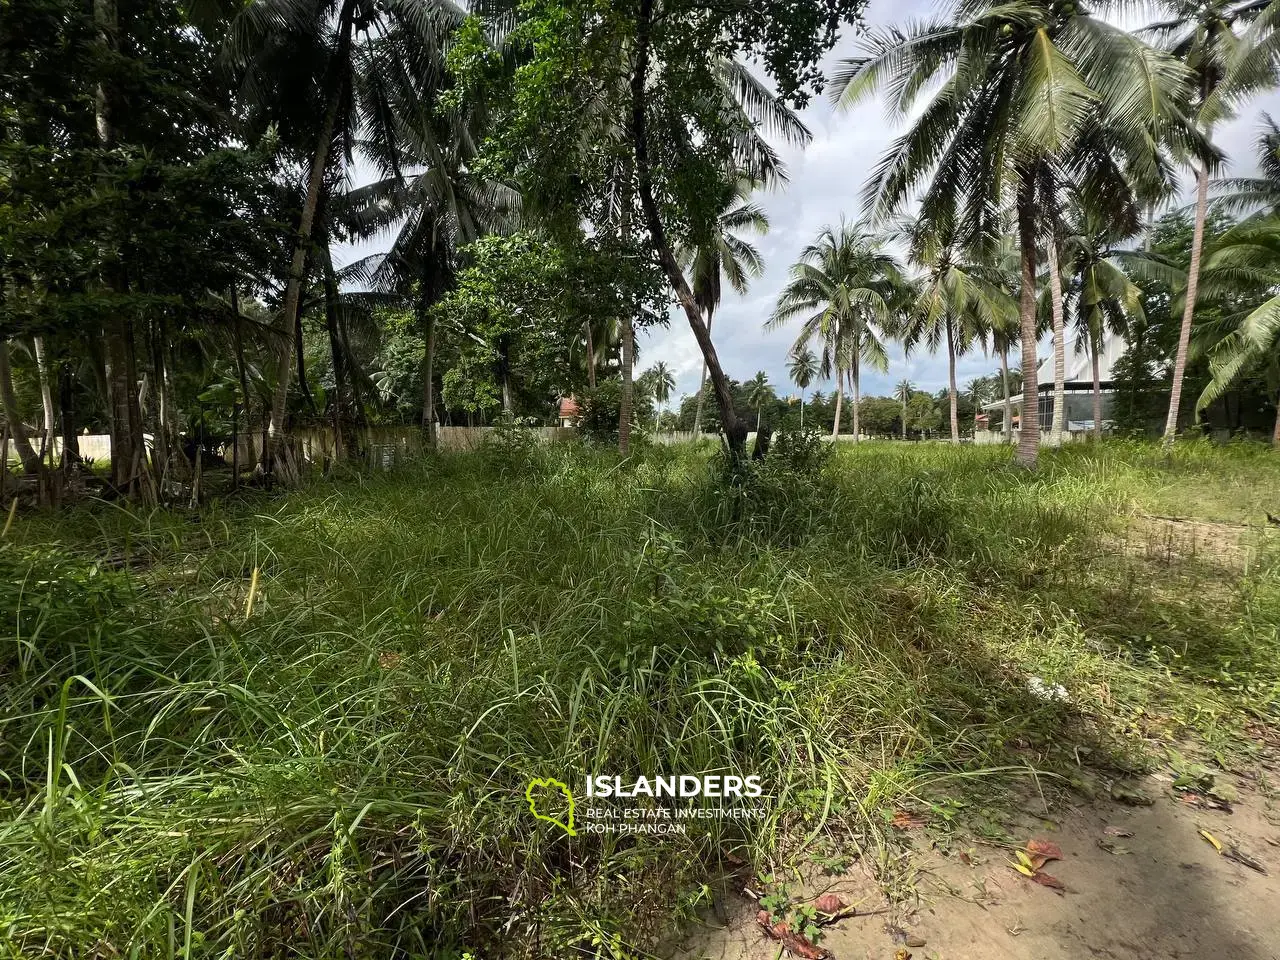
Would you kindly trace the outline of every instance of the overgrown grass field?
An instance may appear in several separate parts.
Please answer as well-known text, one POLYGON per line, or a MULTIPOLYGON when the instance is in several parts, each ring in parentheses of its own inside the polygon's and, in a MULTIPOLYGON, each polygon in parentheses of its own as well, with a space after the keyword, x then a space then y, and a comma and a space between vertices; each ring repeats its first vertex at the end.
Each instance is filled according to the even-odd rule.
POLYGON ((1013 468, 1006 449, 880 443, 842 448, 830 462, 802 445, 727 488, 711 448, 654 448, 628 461, 572 447, 507 442, 475 454, 439 457, 389 475, 357 475, 276 497, 254 494, 194 513, 90 504, 54 515, 19 511, 0 547, 5 636, 0 661, 0 939, 13 957, 635 957, 707 894, 702 881, 727 862, 762 866, 801 856, 874 856, 894 806, 960 794, 972 784, 1026 776, 1073 781, 1083 753, 1104 769, 1140 769, 1163 744, 1192 739, 1223 754, 1250 750, 1246 731, 1280 722, 1280 529, 1268 529, 1264 511, 1280 514, 1280 457, 1265 447, 1186 444, 1167 462, 1152 445, 1112 443, 1047 451, 1036 475, 1013 468), (569 835, 530 816, 523 792, 531 777, 755 772, 766 785, 766 819, 700 822, 683 835, 569 835), (1031 679, 1067 690, 1066 701, 1038 695, 1031 679))

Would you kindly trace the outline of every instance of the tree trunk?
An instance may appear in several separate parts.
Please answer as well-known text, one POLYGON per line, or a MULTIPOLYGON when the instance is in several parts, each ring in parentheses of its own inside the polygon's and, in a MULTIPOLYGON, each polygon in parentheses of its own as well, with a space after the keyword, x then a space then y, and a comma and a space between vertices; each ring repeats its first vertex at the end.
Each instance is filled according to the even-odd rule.
POLYGON ((1023 406, 1017 453, 1017 462, 1029 468, 1035 468, 1038 457, 1039 435, 1038 390, 1036 366, 1036 312, 1035 279, 1037 261, 1036 240, 1036 212, 1034 200, 1034 184, 1030 172, 1024 172, 1020 178, 1016 202, 1020 249, 1021 284, 1020 297, 1020 321, 1023 391, 1023 406))
POLYGON ((860 442, 860 373, 856 355, 849 373, 850 384, 852 393, 852 431, 854 444, 860 442))
POLYGON ((251 399, 244 350, 242 330, 242 321, 237 288, 233 285, 230 292, 232 309, 234 314, 233 336, 236 355, 237 372, 243 400, 247 462, 252 463, 257 459, 254 448, 251 399))
MULTIPOLYGON (((134 351, 132 323, 114 309, 104 325, 111 436, 111 475, 113 487, 129 495, 138 487, 139 473, 144 467, 142 422, 137 393, 137 380, 134 370, 134 351)), ((105 56, 110 57, 118 49, 118 14, 115 0, 93 0, 93 13, 98 42, 105 56)), ((100 145, 110 148, 114 143, 113 113, 116 99, 115 91, 104 83, 95 88, 95 124, 100 145)), ((126 281, 111 267, 107 281, 117 292, 123 292, 126 281)))
POLYGON ((438 439, 434 393, 434 364, 436 344, 436 320, 431 311, 424 311, 423 325, 424 331, 423 394, 422 428, 427 447, 434 450, 437 446, 438 439))
POLYGON ((906 399, 902 400, 902 438, 904 441, 908 439, 908 407, 906 399))
POLYGON ((803 389, 802 392, 801 413, 800 420, 800 428, 802 432, 804 428, 805 397, 805 392, 803 389))
MULTIPOLYGON (((350 46, 354 0, 344 0, 338 23, 338 41, 328 82, 329 90, 326 109, 308 170, 307 191, 300 216, 280 320, 276 380, 267 427, 267 442, 263 449, 262 466, 264 473, 274 474, 285 443, 285 420, 293 359, 293 346, 307 256, 315 217, 342 98, 350 46)), ((291 469, 285 469, 282 479, 288 482, 297 481, 291 469)))
POLYGON ((1276 403, 1276 418, 1273 430, 1273 434, 1272 438, 1273 446, 1280 447, 1280 396, 1277 396, 1276 403))
POLYGON ((40 472, 40 459, 32 445, 25 426, 20 417, 12 380, 8 342, 0 338, 0 403, 18 456, 26 473, 35 474, 40 472))
POLYGON ((1092 345, 1092 360, 1093 400, 1093 413, 1094 423, 1093 434, 1096 440, 1101 441, 1103 437, 1102 410, 1102 401, 1100 387, 1100 360, 1099 356, 1100 344, 1095 341, 1092 345))
POLYGON ((949 371, 949 410, 951 441, 954 444, 958 444, 960 440, 958 424, 958 400, 956 378, 956 358, 953 329, 953 321, 949 317, 946 322, 946 331, 949 371))
POLYGON ((622 367, 621 374, 622 382, 619 421, 619 453, 624 457, 629 455, 632 424, 632 411, 634 396, 633 369, 634 359, 634 321, 628 312, 623 318, 622 329, 622 367))
POLYGON ((1202 162, 1197 173, 1197 194, 1191 253, 1184 307, 1172 377, 1170 401, 1162 443, 1164 450, 1168 452, 1176 435, 1184 374, 1197 294, 1207 205, 1208 174, 1206 163, 1202 162))
POLYGON ((632 96, 631 135, 636 164, 637 184, 648 230, 660 263, 682 306, 705 360, 719 407, 722 428, 732 459, 739 460, 745 458, 747 427, 737 416, 728 379, 723 370, 698 306, 668 242, 654 195, 648 155, 646 85, 650 62, 650 34, 654 0, 639 0, 636 34, 635 61, 630 83, 632 96))
POLYGON ((74 388, 72 373, 68 364, 62 363, 59 369, 59 401, 61 417, 62 439, 62 455, 61 463, 64 469, 80 461, 80 457, 75 423, 74 388))
POLYGON ((43 336, 33 336, 33 342, 34 352, 36 360, 41 395, 46 442, 51 452, 54 440, 56 425, 56 417, 44 340, 43 336))
POLYGON ((1007 348, 1001 351, 1001 368, 1004 398, 1003 417, 1004 421, 1002 426, 1003 438, 1003 443, 1010 443, 1012 438, 1012 406, 1010 392, 1010 386, 1008 362, 1008 353, 1007 348))
MULTIPOLYGON (((701 433, 704 396, 707 372, 705 359, 702 365, 698 392, 696 400, 694 424, 693 430, 696 436, 701 433)), ((709 308, 706 315, 706 321, 708 336, 710 335, 714 313, 714 308, 709 308)))
POLYGON ((837 396, 832 435, 833 440, 838 438, 840 434, 843 401, 844 381, 843 371, 837 370, 836 378, 837 386, 837 396))
POLYGON ((586 338, 587 366, 588 385, 590 389, 594 390, 597 384, 596 377, 596 365, 594 344, 592 326, 592 322, 589 318, 585 324, 586 338))
POLYGON ((1065 419, 1065 342, 1063 298, 1057 253, 1057 244, 1055 231, 1051 229, 1046 241, 1046 247, 1050 285, 1054 355, 1054 379, 1053 412, 1050 429, 1049 444, 1054 447, 1061 445, 1065 419))

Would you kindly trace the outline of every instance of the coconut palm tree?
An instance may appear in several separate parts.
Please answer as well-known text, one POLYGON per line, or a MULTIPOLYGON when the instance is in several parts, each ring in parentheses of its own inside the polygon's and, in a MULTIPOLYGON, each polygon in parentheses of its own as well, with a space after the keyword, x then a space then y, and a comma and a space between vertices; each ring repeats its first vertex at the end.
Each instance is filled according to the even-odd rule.
MULTIPOLYGON (((1205 295, 1229 303, 1243 290, 1276 291, 1276 279, 1280 274, 1280 213, 1255 216, 1231 228, 1214 245, 1204 263, 1203 287, 1205 295)), ((1260 369, 1267 374, 1273 390, 1280 390, 1280 294, 1275 294, 1250 309, 1238 310, 1227 319, 1234 327, 1209 351, 1211 379, 1198 401, 1198 409, 1202 409, 1217 399, 1243 376, 1260 369)), ((1278 412, 1272 442, 1280 447, 1280 400, 1278 396, 1278 412)))
MULTIPOLYGON (((705 319, 708 336, 711 331, 714 314, 721 300, 724 280, 738 294, 746 293, 751 278, 759 277, 763 270, 763 262, 757 247, 737 234, 748 231, 759 235, 767 233, 769 226, 768 218, 760 207, 748 199, 759 183, 739 176, 723 193, 710 235, 704 242, 680 248, 676 251, 682 267, 688 275, 694 298, 705 319)), ((707 372, 707 366, 704 359, 695 408, 694 433, 700 433, 707 372)))
POLYGON ((985 343, 991 331, 1009 329, 1017 314, 1017 306, 1001 283, 999 271, 981 259, 981 252, 963 247, 954 220, 942 219, 933 224, 918 219, 900 218, 898 235, 908 243, 910 260, 923 273, 916 283, 916 294, 902 325, 900 335, 908 356, 917 345, 924 343, 931 352, 945 344, 948 361, 949 385, 950 433, 952 442, 959 443, 958 396, 956 377, 957 358, 979 342, 985 343))
POLYGON ((756 432, 760 429, 763 405, 774 397, 774 393, 768 381, 767 374, 763 371, 758 371, 756 375, 745 384, 748 404, 757 410, 757 417, 756 432))
POLYGON ((802 326, 792 352, 806 348, 815 339, 821 343, 820 372, 825 378, 834 374, 837 384, 837 402, 833 436, 839 436, 844 384, 847 379, 852 391, 853 433, 855 443, 859 435, 860 370, 864 361, 877 370, 887 370, 888 358, 884 341, 894 328, 897 313, 907 301, 909 287, 898 260, 885 249, 883 240, 855 226, 824 227, 815 241, 806 247, 791 269, 790 279, 765 327, 772 330, 802 315, 802 326))
POLYGON ((463 20, 464 11, 449 0, 252 0, 240 9, 226 39, 226 57, 235 67, 248 107, 250 128, 275 127, 300 164, 302 201, 294 231, 293 249, 281 307, 275 385, 268 426, 268 443, 263 453, 263 470, 274 471, 284 442, 284 420, 293 365, 295 336, 316 217, 326 182, 337 182, 338 172, 357 149, 378 167, 395 167, 405 132, 416 128, 413 120, 428 117, 444 76, 444 43, 463 20))
POLYGON ((668 401, 675 386, 674 378, 665 361, 658 361, 649 372, 650 381, 655 401, 658 407, 655 423, 655 432, 660 425, 662 409, 668 401))
POLYGON ((818 359, 807 345, 798 350, 793 349, 788 355, 788 371, 792 380, 801 391, 801 409, 800 426, 803 431, 806 393, 808 387, 818 375, 819 371, 818 359))
POLYGON ((1132 322, 1145 322, 1141 290, 1129 277, 1120 260, 1118 246, 1133 237, 1137 231, 1120 226, 1109 210, 1103 210, 1078 191, 1067 217, 1063 237, 1064 275, 1068 280, 1065 298, 1067 312, 1072 316, 1078 344, 1084 344, 1092 365, 1094 438, 1101 440, 1103 434, 1100 374, 1100 356, 1107 332, 1122 334, 1132 322))
POLYGON ((1263 113, 1262 126, 1256 141, 1257 159, 1260 175, 1250 178, 1235 178, 1216 182, 1214 186, 1220 195, 1215 203, 1231 211, 1251 213, 1261 211, 1280 212, 1280 127, 1270 115, 1263 113))
MULTIPOLYGON (((949 17, 868 32, 860 56, 840 62, 834 73, 830 95, 844 109, 880 90, 887 91, 890 113, 902 117, 929 91, 931 97, 906 133, 895 142, 877 167, 866 190, 867 204, 877 218, 892 215, 920 189, 920 219, 926 223, 956 217, 970 246, 1001 234, 1001 207, 1012 196, 1021 263, 1020 318, 1025 411, 1036 409, 1036 275, 1044 220, 1041 184, 1046 167, 1056 171, 1060 182, 1092 176, 1104 167, 1085 160, 1102 149, 1151 180, 1168 160, 1158 149, 1167 143, 1184 149, 1197 140, 1180 108, 1188 87, 1189 73, 1173 59, 1073 4, 1034 0, 960 0, 949 17), (1088 152, 1078 149, 1100 128, 1107 132, 1088 152)), ((1035 465, 1039 438, 1037 418, 1024 415, 1017 457, 1024 465, 1035 465)))
POLYGON ((1268 55, 1251 55, 1240 35, 1241 28, 1262 18, 1264 27, 1274 15, 1259 18, 1269 6, 1260 0, 1161 0, 1168 18, 1144 29, 1141 33, 1157 42, 1192 71, 1191 107, 1196 127, 1203 133, 1204 147, 1191 153, 1195 160, 1196 196, 1192 245, 1178 343, 1173 365, 1170 401, 1162 442, 1167 450, 1176 435, 1183 382, 1198 290, 1208 202, 1208 186, 1211 169, 1220 162, 1220 155, 1210 145, 1215 125, 1232 115, 1232 105, 1251 93, 1275 83, 1276 59, 1268 55))
POLYGON ((902 408, 902 439, 906 440, 908 436, 908 406, 915 391, 913 384, 909 380, 905 379, 898 383, 895 389, 895 396, 900 401, 902 408))

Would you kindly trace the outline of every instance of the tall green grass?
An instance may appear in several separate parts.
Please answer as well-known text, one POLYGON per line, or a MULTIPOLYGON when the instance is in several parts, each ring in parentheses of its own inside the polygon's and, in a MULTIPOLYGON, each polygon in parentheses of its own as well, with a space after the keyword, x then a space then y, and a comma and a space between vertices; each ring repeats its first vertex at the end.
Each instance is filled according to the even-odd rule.
POLYGON ((0 656, 0 934, 12 956, 283 957, 639 956, 674 914, 698 900, 702 880, 725 863, 767 864, 821 846, 873 850, 889 809, 914 795, 935 795, 975 773, 1069 772, 1080 744, 1126 764, 1160 737, 1228 738, 1248 720, 1275 720, 1280 706, 1280 593, 1274 549, 1257 534, 1246 571, 1197 561, 1174 570, 1118 548, 1131 517, 1166 508, 1173 489, 1189 484, 1213 516, 1246 516, 1261 494, 1240 492, 1239 470, 1280 490, 1278 459, 1242 449, 1181 448, 1171 466, 1145 445, 1057 450, 1035 476, 1016 470, 1004 450, 879 444, 841 450, 828 466, 767 464, 728 488, 707 450, 657 448, 627 462, 570 447, 509 447, 427 461, 398 473, 213 505, 199 515, 90 504, 59 515, 21 515, 0 550, 0 596, 9 629, 0 656), (529 816, 523 790, 531 777, 755 772, 768 787, 764 820, 702 821, 683 836, 568 835, 529 816), (1026 686, 1030 674, 1069 690, 1068 704, 1040 700, 1026 686), (245 616, 254 570, 261 588, 245 616))

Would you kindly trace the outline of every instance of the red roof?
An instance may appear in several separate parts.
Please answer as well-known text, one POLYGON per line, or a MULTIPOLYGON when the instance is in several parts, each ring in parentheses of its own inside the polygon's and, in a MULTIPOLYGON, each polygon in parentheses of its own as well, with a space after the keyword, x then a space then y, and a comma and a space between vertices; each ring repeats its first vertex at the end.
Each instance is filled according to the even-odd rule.
POLYGON ((573 397, 563 397, 560 402, 559 415, 562 418, 573 418, 579 416, 580 411, 578 405, 573 397))

